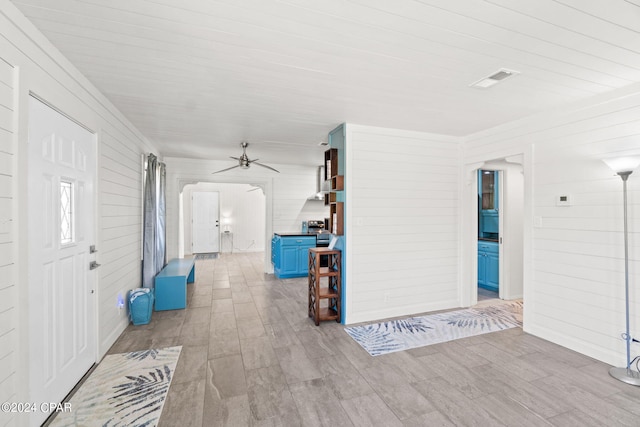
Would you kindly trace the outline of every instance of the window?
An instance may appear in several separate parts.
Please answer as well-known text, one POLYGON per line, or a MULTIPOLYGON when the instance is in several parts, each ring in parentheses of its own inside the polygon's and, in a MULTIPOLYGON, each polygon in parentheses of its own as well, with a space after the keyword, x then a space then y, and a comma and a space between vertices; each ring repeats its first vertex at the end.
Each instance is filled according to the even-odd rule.
POLYGON ((60 181, 60 200, 61 212, 60 235, 60 241, 62 245, 73 243, 74 239, 74 226, 73 203, 73 197, 74 187, 72 182, 64 181, 60 181))

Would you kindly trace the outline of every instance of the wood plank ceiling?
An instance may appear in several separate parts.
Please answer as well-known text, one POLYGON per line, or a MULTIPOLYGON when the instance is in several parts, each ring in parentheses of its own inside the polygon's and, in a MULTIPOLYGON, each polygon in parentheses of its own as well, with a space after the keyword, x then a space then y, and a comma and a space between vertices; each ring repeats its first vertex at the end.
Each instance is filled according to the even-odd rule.
POLYGON ((157 144, 165 156, 220 158, 240 154, 239 142, 251 141, 250 157, 259 157, 263 162, 320 164, 318 141, 325 140, 328 131, 341 122, 415 130, 461 136, 640 81, 640 0, 279 0, 12 0, 15 5, 150 139, 157 144), (504 67, 521 73, 489 89, 472 88, 468 85, 504 67))

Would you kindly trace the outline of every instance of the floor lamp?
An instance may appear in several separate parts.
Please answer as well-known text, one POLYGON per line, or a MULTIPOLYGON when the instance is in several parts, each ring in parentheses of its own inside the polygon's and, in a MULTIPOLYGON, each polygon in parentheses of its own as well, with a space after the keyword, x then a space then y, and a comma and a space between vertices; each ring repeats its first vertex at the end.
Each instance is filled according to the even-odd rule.
POLYGON ((620 176, 623 182, 624 230, 625 281, 625 305, 626 329, 623 337, 626 342, 626 367, 614 367, 609 370, 609 374, 613 377, 621 381, 631 385, 640 386, 640 372, 636 370, 631 370, 630 344, 633 339, 630 334, 629 307, 629 271, 628 262, 629 258, 628 249, 627 198, 627 182, 634 169, 640 165, 640 157, 623 157, 625 158, 607 159, 603 160, 616 174, 620 176))

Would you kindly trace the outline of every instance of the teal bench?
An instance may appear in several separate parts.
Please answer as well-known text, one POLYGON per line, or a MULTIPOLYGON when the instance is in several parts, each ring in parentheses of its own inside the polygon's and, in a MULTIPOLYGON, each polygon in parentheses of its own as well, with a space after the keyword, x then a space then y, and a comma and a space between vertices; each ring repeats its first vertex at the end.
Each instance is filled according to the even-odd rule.
POLYGON ((195 258, 177 258, 172 260, 155 276, 155 311, 171 310, 178 309, 185 309, 187 300, 187 283, 193 283, 195 279, 195 258))

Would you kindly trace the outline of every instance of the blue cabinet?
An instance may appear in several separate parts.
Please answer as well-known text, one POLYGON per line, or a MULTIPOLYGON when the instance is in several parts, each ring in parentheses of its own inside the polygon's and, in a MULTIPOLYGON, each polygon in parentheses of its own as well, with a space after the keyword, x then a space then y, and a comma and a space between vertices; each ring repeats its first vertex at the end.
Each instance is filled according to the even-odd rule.
POLYGON ((298 262, 298 254, 300 251, 297 246, 289 246, 283 245, 280 252, 281 253, 280 260, 281 260, 280 265, 275 267, 276 269, 276 274, 279 278, 284 277, 295 277, 298 273, 300 269, 298 262))
POLYGON ((499 288, 499 250, 497 242, 485 241, 478 241, 478 286, 490 290, 498 292, 499 288))
POLYGON ((272 240, 272 261, 274 265, 274 273, 277 278, 283 278, 302 277, 308 275, 308 249, 316 246, 316 236, 287 236, 275 235, 272 240))
POLYGON ((478 173, 478 237, 482 238, 495 239, 499 237, 499 216, 498 212, 499 202, 499 176, 497 171, 479 170, 478 173))
POLYGON ((277 235, 272 238, 271 245, 271 260, 272 264, 274 264, 279 263, 278 252, 276 251, 276 247, 277 238, 276 240, 277 235))

